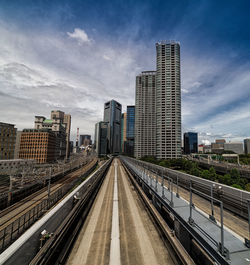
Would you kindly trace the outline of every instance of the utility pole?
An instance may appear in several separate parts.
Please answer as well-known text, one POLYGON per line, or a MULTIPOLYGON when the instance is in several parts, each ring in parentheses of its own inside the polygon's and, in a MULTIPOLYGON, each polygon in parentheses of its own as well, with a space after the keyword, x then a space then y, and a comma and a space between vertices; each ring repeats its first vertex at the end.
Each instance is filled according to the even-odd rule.
POLYGON ((12 199, 12 195, 13 183, 13 177, 14 176, 10 175, 10 182, 9 187, 8 198, 8 202, 7 203, 9 207, 12 199))

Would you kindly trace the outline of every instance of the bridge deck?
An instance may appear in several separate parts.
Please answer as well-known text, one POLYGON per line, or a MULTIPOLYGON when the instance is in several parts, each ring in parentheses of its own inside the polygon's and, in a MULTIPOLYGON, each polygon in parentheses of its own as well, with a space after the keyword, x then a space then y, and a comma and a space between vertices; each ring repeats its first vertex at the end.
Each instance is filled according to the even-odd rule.
MULTIPOLYGON (((136 175, 141 176, 141 180, 153 190, 157 195, 165 200, 167 204, 170 204, 171 200, 173 205, 171 207, 182 219, 189 223, 190 211, 190 205, 188 201, 182 198, 178 198, 173 191, 173 197, 167 187, 164 187, 164 193, 163 188, 160 182, 156 181, 156 176, 153 174, 148 175, 143 173, 145 172, 138 166, 133 165, 133 170, 138 173, 136 175)), ((192 227, 210 246, 216 250, 218 249, 218 245, 215 244, 221 241, 221 231, 219 222, 215 223, 208 218, 207 214, 206 214, 198 208, 192 208, 192 217, 194 224, 192 227)), ((250 258, 250 249, 246 247, 242 238, 234 233, 228 229, 224 229, 224 247, 229 251, 230 263, 237 265, 249 264, 250 258)), ((244 237, 247 237, 246 233, 244 237)))
MULTIPOLYGON (((120 163, 118 163, 117 168, 118 200, 120 243, 120 260, 121 264, 176 264, 168 251, 164 245, 158 233, 136 193, 133 189, 120 163)), ((102 186, 100 192, 84 225, 80 233, 69 258, 67 264, 112 264, 110 252, 115 251, 119 251, 119 249, 112 249, 111 238, 111 229, 113 220, 112 215, 113 210, 114 188, 115 164, 117 161, 116 159, 111 166, 102 186)))

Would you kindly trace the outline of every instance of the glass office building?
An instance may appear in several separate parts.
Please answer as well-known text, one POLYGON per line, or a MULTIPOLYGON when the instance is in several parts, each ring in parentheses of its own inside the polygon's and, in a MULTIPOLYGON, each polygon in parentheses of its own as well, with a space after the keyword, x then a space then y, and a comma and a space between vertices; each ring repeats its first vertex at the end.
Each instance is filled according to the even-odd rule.
POLYGON ((134 156, 134 148, 135 130, 135 107, 134 105, 132 106, 127 106, 127 118, 126 135, 127 140, 126 142, 125 149, 125 153, 131 156, 134 156))
POLYGON ((184 153, 187 154, 194 153, 198 153, 198 134, 193 132, 186 132, 188 133, 184 133, 184 153))
POLYGON ((107 102, 104 105, 104 122, 108 122, 108 131, 107 135, 108 145, 108 153, 113 154, 119 154, 121 150, 121 113, 122 105, 116 101, 112 100, 107 102))

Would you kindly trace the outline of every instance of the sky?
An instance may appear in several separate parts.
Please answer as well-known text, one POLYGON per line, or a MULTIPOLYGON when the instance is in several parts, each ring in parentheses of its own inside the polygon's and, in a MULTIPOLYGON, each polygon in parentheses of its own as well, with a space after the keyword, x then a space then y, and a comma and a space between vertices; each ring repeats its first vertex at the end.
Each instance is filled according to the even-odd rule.
POLYGON ((239 141, 250 136, 250 1, 246 0, 231 1, 197 0, 162 1, 132 0, 121 1, 55 0, 0 0, 0 121, 15 124, 18 129, 33 128, 35 115, 50 117, 50 110, 59 109, 72 115, 71 139, 75 139, 77 126, 80 128, 80 134, 94 134, 94 124, 103 119, 103 110, 104 102, 114 99, 121 103, 125 112, 127 105, 135 104, 135 77, 143 71, 156 69, 156 56, 155 43, 162 40, 175 40, 180 42, 181 48, 182 127, 182 132, 195 131, 199 133, 199 142, 208 143, 218 138, 224 138, 228 141, 239 141))

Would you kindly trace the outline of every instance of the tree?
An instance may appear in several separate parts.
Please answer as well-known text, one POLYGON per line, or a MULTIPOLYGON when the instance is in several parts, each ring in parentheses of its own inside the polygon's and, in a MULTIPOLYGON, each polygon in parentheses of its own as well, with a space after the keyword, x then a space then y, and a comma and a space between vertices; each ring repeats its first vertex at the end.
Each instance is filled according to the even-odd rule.
POLYGON ((230 172, 230 173, 232 184, 236 184, 240 185, 241 180, 239 171, 237 169, 233 168, 230 172))
POLYGON ((243 190, 243 188, 238 184, 233 184, 232 187, 243 190))
POLYGON ((209 170, 209 179, 214 181, 215 180, 217 179, 216 169, 215 171, 214 167, 210 167, 209 170))
POLYGON ((206 179, 210 179, 210 174, 209 170, 202 170, 201 173, 201 177, 206 179))
POLYGON ((220 183, 226 184, 227 185, 231 185, 232 184, 231 175, 229 174, 225 174, 224 176, 220 176, 219 179, 220 183))
POLYGON ((247 183, 245 186, 245 190, 250 192, 250 183, 247 183))

